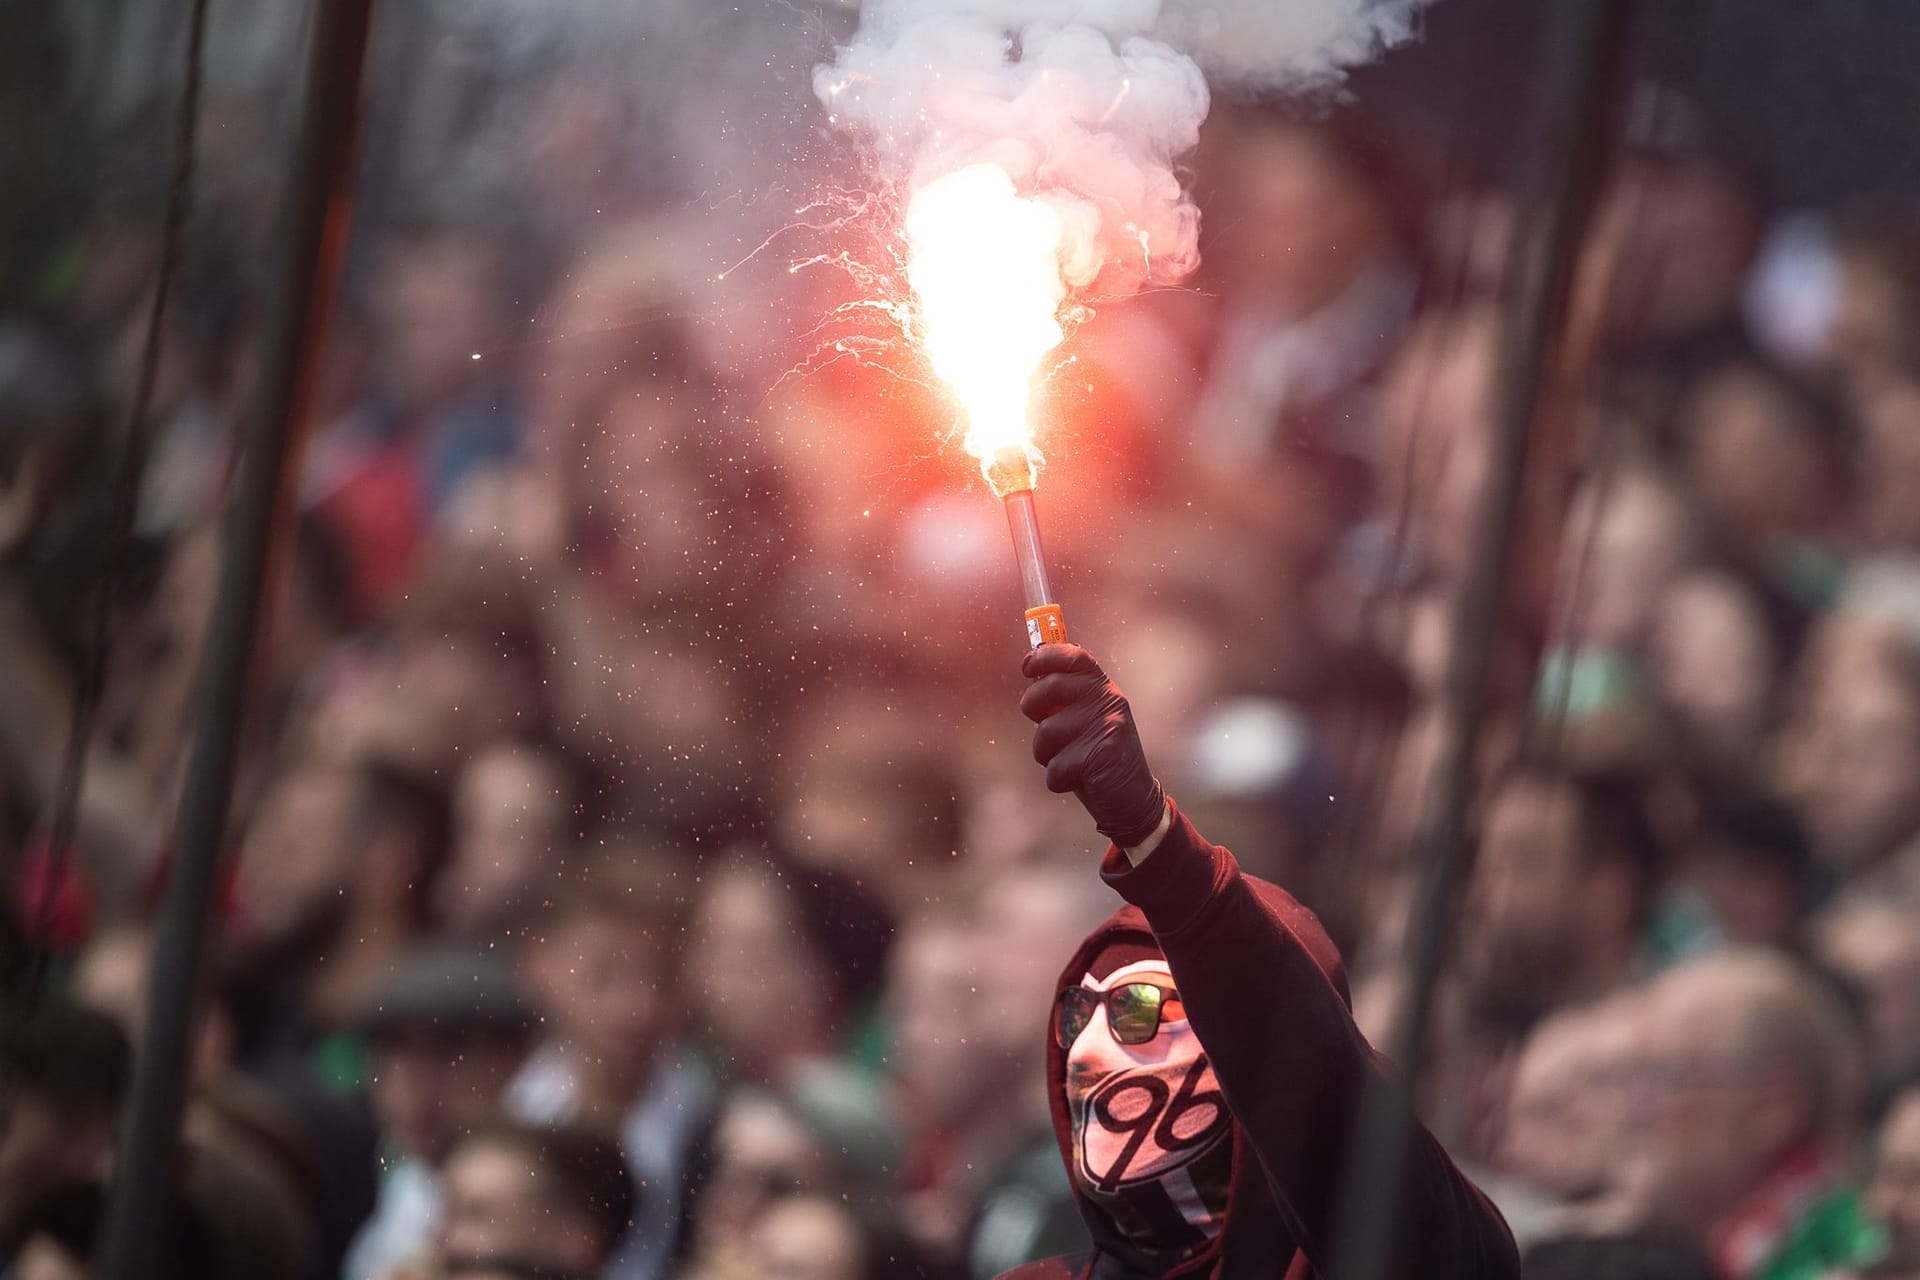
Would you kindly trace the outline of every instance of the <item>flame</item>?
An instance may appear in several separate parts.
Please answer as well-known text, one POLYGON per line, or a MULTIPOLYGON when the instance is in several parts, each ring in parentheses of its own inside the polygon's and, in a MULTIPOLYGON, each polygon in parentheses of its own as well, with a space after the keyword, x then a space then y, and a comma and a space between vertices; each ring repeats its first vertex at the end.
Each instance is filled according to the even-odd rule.
POLYGON ((1060 264, 1066 229, 1058 209, 1042 200, 1020 194, 1009 174, 994 164, 980 163, 952 172, 920 187, 910 199, 905 219, 908 282, 917 298, 921 341, 935 371, 951 387, 966 417, 965 448, 980 461, 997 494, 1033 485, 1040 455, 1033 445, 1030 400, 1034 381, 1046 357, 1065 337, 1060 313, 1069 293, 1060 264))

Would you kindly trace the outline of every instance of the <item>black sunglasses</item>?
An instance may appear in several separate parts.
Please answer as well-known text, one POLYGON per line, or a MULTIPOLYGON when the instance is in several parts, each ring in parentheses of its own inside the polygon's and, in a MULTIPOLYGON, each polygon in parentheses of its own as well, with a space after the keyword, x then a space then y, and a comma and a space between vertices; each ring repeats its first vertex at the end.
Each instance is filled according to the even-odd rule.
POLYGON ((1055 1026, 1056 1040, 1061 1049, 1070 1048, 1091 1021, 1095 1012, 1104 1006, 1109 1029, 1117 1043, 1128 1045, 1144 1044, 1152 1039, 1163 1021, 1178 1021, 1185 1017, 1184 1007, 1177 990, 1143 981, 1121 984, 1103 993, 1080 987, 1070 987, 1059 993, 1055 1026))

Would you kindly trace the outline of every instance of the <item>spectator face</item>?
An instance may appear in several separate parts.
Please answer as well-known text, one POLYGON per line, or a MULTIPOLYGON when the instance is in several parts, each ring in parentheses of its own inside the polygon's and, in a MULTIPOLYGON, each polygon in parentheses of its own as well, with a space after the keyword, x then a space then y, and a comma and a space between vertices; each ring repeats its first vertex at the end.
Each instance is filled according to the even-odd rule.
POLYGON ((1309 312, 1336 296, 1358 271, 1384 253, 1391 242, 1388 224, 1371 193, 1326 138, 1310 128, 1259 121, 1228 135, 1221 157, 1229 167, 1219 198, 1227 211, 1219 225, 1227 229, 1209 251, 1208 263, 1241 299, 1298 313, 1309 312))
POLYGON ((714 1128, 714 1169, 699 1202, 697 1233, 700 1254, 710 1256, 736 1251, 748 1240, 755 1220, 775 1197, 804 1187, 819 1189, 826 1181, 826 1159, 816 1138, 789 1112, 771 1098, 748 1090, 732 1095, 714 1128))
POLYGON ((1001 1043, 992 1011, 981 995, 980 940, 949 920, 928 920, 912 928, 896 941, 886 1002, 895 1037, 894 1073, 907 1123, 941 1126, 964 1122, 985 1094, 1003 1095, 1002 1082, 1012 1078, 1020 1060, 982 1050, 1001 1043))
POLYGON ((1817 437, 1822 428, 1764 377, 1752 370, 1733 369, 1707 379, 1682 414, 1687 467, 1694 488, 1714 522, 1741 547, 1762 554, 1776 550, 1784 538, 1817 534, 1831 517, 1838 497, 1829 460, 1817 437))
POLYGON ((1563 589, 1575 581, 1581 582, 1581 599, 1568 616, 1576 641, 1608 649, 1638 652, 1648 637, 1654 604, 1693 553, 1692 536, 1684 508, 1677 494, 1648 471, 1631 470, 1610 480, 1604 489, 1596 484, 1580 491, 1570 512, 1559 579, 1563 589))
POLYGON ((1891 1237, 1889 1264, 1920 1270, 1920 1089, 1910 1088, 1900 1095, 1883 1125, 1872 1177, 1867 1189, 1867 1203, 1870 1213, 1887 1228, 1891 1237))
POLYGON ((0 1221, 18 1213, 34 1195, 49 1187, 104 1176, 114 1148, 113 1117, 108 1115, 82 1119, 66 1116, 39 1096, 16 1089, 0 1091, 0 1221))
POLYGON ((560 773, 551 763, 531 751, 499 747, 479 754, 462 772, 453 797, 454 849, 440 888, 441 915, 455 930, 478 930, 498 925, 518 904, 556 854, 565 821, 560 773))
POLYGON ((865 1245, 860 1227, 844 1206, 822 1197, 807 1196, 777 1201, 762 1214, 752 1233, 755 1263, 750 1273, 765 1280, 861 1280, 865 1273, 865 1245))
POLYGON ((44 1235, 29 1240, 22 1248, 14 1262, 11 1273, 18 1280, 90 1280, 90 1269, 84 1261, 76 1258, 44 1235))
POLYGON ((1798 714, 1783 734, 1789 790, 1797 795, 1821 855, 1844 866, 1856 866, 1881 858, 1912 833, 1920 806, 1920 691, 1906 673, 1894 639, 1842 621, 1831 624, 1807 659, 1807 677, 1798 714))
POLYGON ((651 1063, 673 1017, 673 996, 663 954, 664 940, 653 936, 648 922, 623 915, 613 903, 603 909, 579 910, 557 922, 546 937, 535 944, 529 977, 556 1038, 612 1065, 651 1063))
POLYGON ((396 246, 388 255, 376 299, 385 356, 382 372, 388 388, 405 411, 423 411, 443 406, 492 370, 485 358, 496 353, 499 337, 493 319, 499 294, 492 251, 480 240, 457 235, 425 237, 396 246))
POLYGON ((718 431, 711 418, 703 419, 692 393, 661 383, 645 383, 615 393, 604 427, 589 443, 589 506, 607 532, 612 580, 626 598, 638 601, 713 594, 724 586, 717 569, 728 556, 732 533, 726 521, 747 518, 741 511, 729 511, 714 500, 721 466, 738 465, 709 455, 703 439, 718 431))
POLYGON ((1421 550, 1449 576, 1463 564, 1474 514, 1487 472, 1490 411, 1496 359, 1497 320, 1491 312, 1479 311, 1424 323, 1413 331, 1389 373, 1384 409, 1388 427, 1388 440, 1374 461, 1382 476, 1382 511, 1408 510, 1421 541, 1421 550))
POLYGON ((807 567, 856 561, 869 568, 880 548, 899 535, 897 524, 906 513, 894 508, 872 505, 867 472, 846 466, 843 459, 854 456, 872 460, 866 465, 880 469, 895 454, 904 466, 907 451, 918 443, 912 431, 904 431, 890 416, 863 413, 857 408, 872 397, 812 378, 791 381, 775 389, 763 410, 762 446, 767 450, 768 462, 793 500, 790 516, 795 543, 807 548, 807 567))
POLYGON ((648 775, 663 795, 673 795, 678 819, 696 830, 703 824, 726 825, 738 818, 740 792, 750 783, 740 762, 755 749, 741 726, 752 718, 741 697, 741 679, 711 648, 673 647, 655 634, 634 633, 611 642, 607 658, 612 667, 606 693, 621 709, 621 715, 609 728, 618 747, 646 759, 648 775))
POLYGON ((696 910, 685 972, 689 975, 688 997, 695 1010, 697 1023, 709 1037, 726 1070, 759 1079, 774 1079, 791 1063, 828 1052, 839 1023, 825 964, 804 937, 783 891, 764 872, 742 867, 717 876, 696 910))
POLYGON ((0 1223, 18 1225, 19 1214, 41 1194, 105 1176, 116 1150, 116 1129, 131 1077, 131 1047, 120 1030, 106 1014, 55 1000, 29 1010, 14 1009, 0 1046, 0 1223))
POLYGON ((491 636, 455 629, 423 628, 396 632, 358 669, 332 689, 316 715, 310 736, 313 750, 332 760, 394 762, 414 775, 452 777, 461 758, 514 735, 537 718, 539 702, 524 668, 501 651, 491 636))
POLYGON ((1920 505, 1912 502, 1912 495, 1920 490, 1920 383, 1903 378, 1878 380, 1858 395, 1860 423, 1864 429, 1858 475, 1861 489, 1858 517, 1869 545, 1887 550, 1920 548, 1920 505))
POLYGON ((1715 920, 1731 941, 1791 948, 1801 919, 1803 889, 1799 880, 1775 864, 1756 864, 1750 853, 1710 842, 1695 845, 1685 878, 1711 908, 1715 920))
POLYGON ((1649 1009, 1642 990, 1628 989, 1612 996, 1584 1013, 1582 1033, 1585 1054, 1572 1100, 1573 1128, 1589 1142, 1585 1173, 1599 1172, 1589 1186, 1609 1183, 1623 1153, 1624 1137, 1636 1132, 1644 1121, 1647 1105, 1645 1054, 1649 1009))
POLYGON ((941 714, 919 697, 904 708, 899 694, 844 689, 820 698, 787 740, 783 754, 790 762, 775 818, 780 841, 804 861, 872 880, 898 899, 899 886, 912 877, 907 868, 945 860, 953 847, 954 829, 943 824, 950 819, 954 787, 943 760, 917 731, 905 729, 920 715, 938 721, 941 714))
POLYGON ((574 265, 542 301, 541 334, 555 337, 528 354, 536 366, 524 389, 532 403, 534 434, 562 456, 582 443, 581 432, 612 385, 616 385, 636 347, 664 331, 676 333, 674 322, 635 325, 636 317, 656 318, 676 314, 687 304, 678 284, 691 259, 679 236, 683 228, 668 217, 628 217, 596 230, 574 265))
POLYGON ((1082 850, 1090 858, 1097 856, 1077 805, 1046 803, 1033 795, 1031 757, 1024 742, 1001 740, 975 755, 960 786, 959 845, 972 865, 988 875, 1061 850, 1082 850))
POLYGON ((1482 851, 1486 913, 1494 927, 1518 928, 1522 921, 1539 921, 1551 928, 1573 882, 1579 842, 1577 802, 1571 789, 1540 780, 1524 779, 1500 789, 1488 810, 1482 851))
POLYGON ((501 1094, 525 1056, 521 1045, 496 1038, 443 1031, 396 1031, 374 1049, 371 1095, 382 1132, 403 1152, 438 1166, 472 1125, 498 1109, 501 1094))
POLYGON ((416 633, 393 645, 385 655, 368 694, 386 709, 368 708, 375 732, 367 744, 375 758, 404 762, 414 770, 448 766, 462 755, 499 739, 531 721, 537 704, 520 671, 484 638, 458 631, 446 634, 416 633))
POLYGON ((1595 1066, 1589 1057, 1597 1042, 1592 1021, 1571 1013, 1540 1024, 1529 1039, 1512 1078, 1501 1154, 1504 1167, 1541 1190, 1559 1197, 1576 1198, 1595 1192, 1603 1178, 1601 1134, 1592 1127, 1593 1109, 1581 1095, 1595 1066))
POLYGON ((1730 755, 1754 748, 1766 723, 1776 669, 1774 650, 1755 601, 1736 581, 1722 574, 1701 573, 1686 576, 1674 583, 1661 600, 1654 627, 1653 658, 1663 696, 1704 744, 1730 755))
POLYGON ((147 996, 151 975, 151 940, 145 932, 125 931, 95 937, 77 961, 73 978, 73 995, 81 1004, 111 1016, 126 1033, 131 1043, 139 1044, 144 1034, 147 996))
MULTIPOLYGON (((106 1014, 119 1024, 131 1043, 139 1045, 144 1037, 151 971, 152 938, 145 930, 128 929, 101 934, 91 941, 78 959, 72 976, 72 996, 78 1003, 106 1014)), ((232 1027, 225 1010, 216 1004, 206 1009, 199 1023, 193 1058, 194 1081, 204 1084, 216 1078, 229 1067, 232 1054, 232 1027)))
POLYGON ((552 1204, 541 1188, 542 1171, 515 1145, 478 1138, 458 1144, 443 1168, 444 1203, 438 1245, 442 1263, 461 1260, 512 1259, 518 1262, 535 1261, 553 1270, 590 1274, 599 1264, 603 1250, 580 1213, 573 1206, 552 1204))
POLYGON ((1638 1081, 1645 1015, 1644 1003, 1635 992, 1624 992, 1594 1006, 1547 1020, 1536 1027, 1513 1074, 1500 1141, 1500 1164, 1549 1195, 1579 1200, 1605 1193, 1619 1156, 1620 1135, 1636 1129, 1643 1091, 1638 1081))
POLYGON ((1918 313, 1911 283, 1912 247, 1868 237, 1846 246, 1841 262, 1841 277, 1828 347, 1843 376, 1859 388, 1910 368, 1918 313))
POLYGON ((1175 742, 1190 734, 1205 705, 1225 683, 1221 647, 1216 636, 1189 614, 1158 609, 1131 615, 1129 628, 1114 640, 1113 667, 1128 673, 1128 696, 1140 724, 1152 726, 1154 734, 1175 742))
POLYGON ((1572 788, 1550 779, 1519 776, 1499 788, 1488 803, 1467 906, 1463 962, 1478 983, 1540 1008, 1561 998, 1596 960, 1595 948, 1604 933, 1620 927, 1625 908, 1615 879, 1587 871, 1583 864, 1578 797, 1572 788))
POLYGON ((1756 222, 1747 199, 1737 187, 1706 168, 1674 163, 1634 161, 1625 166, 1603 197, 1579 265, 1576 310, 1606 313, 1613 327, 1657 338, 1671 338, 1700 331, 1727 314, 1736 302, 1755 243, 1756 222))
POLYGON ((1668 972, 1648 992, 1642 1062, 1647 1101, 1624 1160, 1626 1180, 1643 1213, 1655 1223, 1694 1231, 1714 1222, 1760 1183, 1780 1157, 1810 1130, 1808 1097, 1778 1049, 1761 1047, 1759 1020, 1772 1016, 1741 976, 1711 959, 1668 972))
POLYGON ((274 941, 297 935, 310 924, 336 910, 353 879, 357 857, 347 829, 359 797, 350 772, 325 766, 310 766, 278 779, 264 796, 242 846, 237 875, 237 893, 249 928, 261 941, 274 941))

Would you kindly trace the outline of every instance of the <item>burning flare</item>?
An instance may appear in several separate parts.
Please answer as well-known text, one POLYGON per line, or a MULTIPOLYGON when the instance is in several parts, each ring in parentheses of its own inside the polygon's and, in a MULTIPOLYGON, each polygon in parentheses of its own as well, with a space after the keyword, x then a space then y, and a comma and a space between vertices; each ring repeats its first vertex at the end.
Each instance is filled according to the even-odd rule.
POLYGON ((814 89, 836 125, 856 129, 871 143, 875 170, 906 194, 907 277, 917 301, 909 326, 966 410, 968 449, 994 472, 1032 484, 1028 402, 1036 375, 1091 298, 1117 302, 1149 284, 1177 284, 1197 266, 1199 213, 1181 181, 1180 160, 1195 148, 1210 99, 1206 71, 1233 86, 1317 93, 1338 86, 1345 70, 1413 37, 1425 0, 861 0, 858 32, 814 73, 814 89))
POLYGON ((1032 444, 1031 392, 1044 360, 1065 336, 1061 315, 1069 294, 1061 257, 1068 241, 1062 212, 1044 199, 1019 194, 1009 174, 991 163, 975 163, 927 183, 913 194, 906 213, 907 279, 916 296, 922 343, 934 370, 950 385, 966 417, 965 448, 978 459, 997 494, 1032 486, 1040 456, 1032 444))
POLYGON ((1033 490, 1040 455, 1032 443, 1031 397, 1044 365, 1093 297, 1120 299, 1151 283, 1176 284, 1197 265, 1199 213, 1179 179, 1178 160, 1196 146, 1210 96, 1201 61, 1234 83, 1265 88, 1326 89, 1339 83, 1343 69, 1413 35, 1413 13, 1427 0, 950 0, 861 0, 859 32, 814 73, 814 88, 835 124, 859 128, 872 142, 877 170, 908 194, 904 220, 907 280, 916 305, 901 309, 892 290, 870 306, 905 325, 958 399, 966 418, 965 445, 1006 507, 1028 606, 1026 620, 1031 644, 1065 641, 1065 625, 1044 570, 1033 490))

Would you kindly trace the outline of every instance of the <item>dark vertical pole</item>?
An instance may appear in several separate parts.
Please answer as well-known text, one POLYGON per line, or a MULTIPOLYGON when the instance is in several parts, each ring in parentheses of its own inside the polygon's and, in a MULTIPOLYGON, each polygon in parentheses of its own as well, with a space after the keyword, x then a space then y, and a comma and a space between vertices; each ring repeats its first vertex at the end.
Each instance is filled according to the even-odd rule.
POLYGON ((1595 202, 1630 10, 1629 0, 1562 0, 1542 78, 1548 95, 1530 188, 1510 251, 1491 429, 1489 475, 1449 619, 1451 649, 1439 697, 1444 736, 1431 789, 1404 973, 1409 995, 1390 1047, 1397 1069, 1390 1078, 1376 1080, 1363 1099, 1348 1157, 1330 1276, 1338 1280, 1374 1280, 1419 1274, 1419 1241, 1398 1241, 1407 1166, 1415 1129, 1415 1101, 1458 892, 1470 866, 1465 827, 1474 786, 1487 679, 1504 597, 1530 439, 1548 384, 1549 369, 1569 297, 1578 251, 1595 202))
POLYGON ((255 670, 266 588, 284 557, 291 520, 290 503, 349 220, 356 116, 372 0, 317 0, 303 105, 287 201, 287 223, 273 277, 275 291, 265 336, 261 390, 245 439, 226 528, 222 571, 199 673, 194 739, 182 795, 172 871, 156 939, 146 1032, 138 1052, 129 1118, 110 1199, 97 1273, 104 1280, 138 1280, 151 1273, 152 1250, 176 1160, 205 955, 249 688, 255 670))
MULTIPOLYGON (((182 253, 190 207, 204 61, 208 0, 192 0, 189 12, 185 65, 159 253, 134 391, 118 446, 119 456, 112 484, 113 517, 98 578, 89 588, 84 656, 74 683, 64 755, 58 776, 46 844, 53 871, 34 911, 29 938, 35 954, 26 998, 37 999, 46 992, 60 872, 77 846, 87 766, 105 683, 118 584, 126 573, 153 431, 152 406, 162 352, 169 299, 182 253)), ((117 915, 132 896, 137 877, 133 868, 108 865, 109 858, 87 858, 83 868, 95 907, 117 915)))

